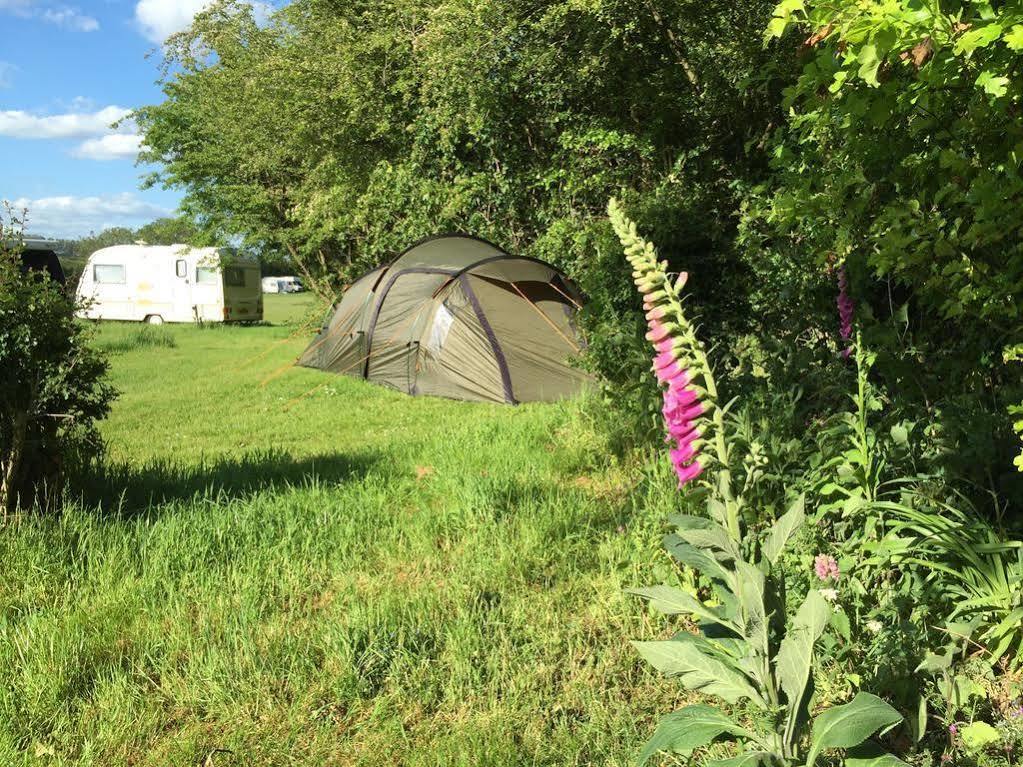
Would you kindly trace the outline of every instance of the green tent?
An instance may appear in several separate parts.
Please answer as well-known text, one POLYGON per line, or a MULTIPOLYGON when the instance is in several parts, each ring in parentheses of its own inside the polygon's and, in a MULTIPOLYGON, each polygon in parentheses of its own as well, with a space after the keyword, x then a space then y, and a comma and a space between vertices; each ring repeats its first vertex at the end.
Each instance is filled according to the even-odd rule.
POLYGON ((573 321, 582 301, 581 294, 556 268, 539 260, 509 255, 493 244, 472 236, 436 236, 412 246, 387 266, 372 270, 350 286, 334 309, 330 319, 299 360, 299 365, 363 378, 414 395, 431 395, 467 400, 511 403, 555 400, 579 392, 589 377, 569 363, 581 351, 582 341, 573 321))

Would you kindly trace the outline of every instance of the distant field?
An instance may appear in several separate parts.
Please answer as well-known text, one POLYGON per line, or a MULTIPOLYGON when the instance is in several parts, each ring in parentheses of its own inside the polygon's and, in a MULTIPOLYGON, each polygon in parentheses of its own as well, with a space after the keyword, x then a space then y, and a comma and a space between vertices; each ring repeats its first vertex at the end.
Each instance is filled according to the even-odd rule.
POLYGON ((589 765, 625 765, 648 734, 655 714, 672 709, 672 686, 646 671, 626 642, 664 632, 662 622, 622 595, 623 588, 671 576, 634 563, 655 562, 659 523, 670 505, 670 480, 617 470, 586 427, 577 403, 513 408, 407 397, 363 382, 289 366, 313 332, 302 327, 313 307, 306 296, 268 296, 266 327, 101 325, 96 342, 111 352, 113 382, 122 393, 104 430, 109 450, 107 471, 87 480, 83 502, 57 522, 27 521, 0 534, 0 765, 589 765))

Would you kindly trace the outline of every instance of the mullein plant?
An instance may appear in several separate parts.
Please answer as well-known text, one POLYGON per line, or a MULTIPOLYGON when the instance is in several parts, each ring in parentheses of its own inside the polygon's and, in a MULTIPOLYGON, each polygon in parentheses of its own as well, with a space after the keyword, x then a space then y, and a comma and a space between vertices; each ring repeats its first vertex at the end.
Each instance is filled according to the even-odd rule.
MULTIPOLYGON (((634 643, 641 655, 660 671, 724 706, 694 703, 664 717, 640 755, 639 765, 663 750, 687 756, 699 752, 699 763, 716 767, 814 765, 832 751, 849 767, 903 764, 869 740, 901 724, 903 716, 878 697, 861 691, 848 703, 826 709, 811 721, 817 644, 835 613, 822 591, 812 588, 790 617, 782 565, 784 552, 806 521, 802 497, 760 538, 745 535, 742 522, 743 498, 731 488, 729 447, 723 410, 707 354, 686 311, 681 293, 688 279, 684 273, 673 280, 652 244, 645 241, 614 199, 609 206, 610 220, 622 243, 646 312, 654 373, 662 389, 669 455, 681 489, 702 484, 707 492, 707 515, 678 514, 669 520, 675 531, 664 538, 667 551, 682 565, 698 573, 713 599, 702 600, 687 591, 665 585, 632 590, 662 613, 694 618, 698 631, 683 631, 668 640, 634 643)), ((822 559, 815 565, 840 585, 838 569, 822 559)))

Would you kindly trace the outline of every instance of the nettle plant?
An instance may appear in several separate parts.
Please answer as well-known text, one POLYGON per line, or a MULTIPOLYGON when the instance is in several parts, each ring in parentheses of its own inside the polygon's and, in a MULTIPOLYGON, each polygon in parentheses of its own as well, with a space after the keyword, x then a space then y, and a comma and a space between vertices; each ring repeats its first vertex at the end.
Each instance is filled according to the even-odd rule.
MULTIPOLYGON (((640 755, 640 765, 662 750, 687 755, 721 740, 734 741, 733 756, 707 755, 701 763, 723 767, 813 764, 836 749, 850 767, 903 764, 870 740, 875 734, 887 732, 902 722, 901 714, 877 696, 860 691, 849 703, 828 708, 811 718, 815 668, 820 661, 816 648, 834 613, 824 591, 811 589, 790 617, 782 554, 806 521, 802 497, 760 538, 745 534, 743 493, 734 491, 725 418, 705 350, 684 311, 681 294, 687 275, 670 278, 653 245, 641 237, 614 199, 609 206, 610 219, 621 241, 643 299, 650 330, 646 337, 655 346, 654 372, 664 388, 664 415, 672 463, 681 485, 701 484, 707 496, 707 516, 679 515, 670 520, 676 531, 665 539, 667 550, 677 561, 697 572, 713 596, 704 600, 678 588, 659 586, 633 590, 664 614, 695 617, 698 632, 681 632, 669 640, 636 642, 640 654, 658 670, 679 680, 686 688, 720 700, 726 707, 694 703, 664 717, 640 755)), ((827 576, 835 564, 822 557, 817 569, 827 576)))

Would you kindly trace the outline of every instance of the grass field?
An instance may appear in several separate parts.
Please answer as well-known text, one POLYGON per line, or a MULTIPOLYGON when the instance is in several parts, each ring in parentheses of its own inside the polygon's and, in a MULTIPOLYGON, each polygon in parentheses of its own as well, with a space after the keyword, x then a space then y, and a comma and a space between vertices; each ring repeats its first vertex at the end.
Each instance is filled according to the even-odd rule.
POLYGON ((269 296, 267 327, 221 327, 102 325, 95 341, 111 353, 111 380, 122 393, 103 429, 108 445, 107 468, 84 481, 79 501, 58 520, 24 519, 0 534, 0 765, 616 765, 630 763, 657 714, 671 709, 674 686, 649 674, 626 641, 665 633, 665 627, 621 591, 666 577, 655 562, 659 525, 671 502, 670 479, 656 470, 625 472, 608 459, 574 403, 514 408, 411 398, 362 382, 289 366, 309 337, 300 324, 311 308, 302 297, 269 296))

